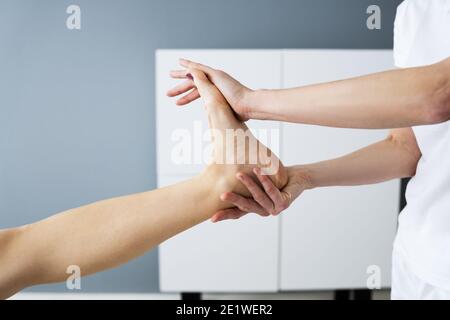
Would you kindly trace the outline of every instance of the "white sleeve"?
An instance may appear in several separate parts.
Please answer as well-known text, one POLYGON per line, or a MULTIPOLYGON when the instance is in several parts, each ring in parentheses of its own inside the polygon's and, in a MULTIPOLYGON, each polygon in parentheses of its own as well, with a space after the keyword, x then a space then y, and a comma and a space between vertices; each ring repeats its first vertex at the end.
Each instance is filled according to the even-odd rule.
POLYGON ((405 0, 398 6, 394 23, 394 44, 393 48, 394 58, 394 62, 396 66, 402 68, 407 67, 409 54, 414 42, 415 35, 419 27, 421 18, 420 15, 420 10, 416 6, 418 1, 405 0))

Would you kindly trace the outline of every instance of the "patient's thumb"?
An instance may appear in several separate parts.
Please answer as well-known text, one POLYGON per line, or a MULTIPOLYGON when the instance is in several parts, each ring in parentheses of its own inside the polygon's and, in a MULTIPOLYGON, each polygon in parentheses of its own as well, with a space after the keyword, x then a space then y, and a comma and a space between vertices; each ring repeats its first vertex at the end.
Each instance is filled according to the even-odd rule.
POLYGON ((189 69, 188 71, 188 75, 190 74, 201 97, 207 102, 208 100, 212 100, 217 92, 216 93, 217 88, 210 82, 206 75, 206 74, 199 70, 195 69, 189 69))

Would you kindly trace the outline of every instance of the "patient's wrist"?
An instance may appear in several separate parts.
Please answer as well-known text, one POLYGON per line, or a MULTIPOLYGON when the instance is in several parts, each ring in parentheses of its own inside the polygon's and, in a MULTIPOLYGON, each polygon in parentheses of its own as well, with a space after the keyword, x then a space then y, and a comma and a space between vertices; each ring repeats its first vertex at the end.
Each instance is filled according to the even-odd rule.
POLYGON ((208 187, 212 189, 212 188, 220 194, 227 191, 233 190, 235 186, 239 183, 235 176, 238 171, 234 165, 230 164, 218 164, 214 163, 207 166, 207 167, 202 174, 204 181, 207 182, 208 187))
POLYGON ((213 102, 205 104, 205 108, 207 112, 208 115, 227 115, 230 110, 230 109, 229 105, 224 104, 215 102, 213 102))
POLYGON ((215 164, 209 164, 199 177, 202 184, 202 189, 205 190, 206 197, 213 202, 213 205, 217 206, 216 210, 227 208, 232 206, 220 200, 220 197, 223 193, 233 191, 239 183, 235 176, 236 172, 233 165, 215 164))

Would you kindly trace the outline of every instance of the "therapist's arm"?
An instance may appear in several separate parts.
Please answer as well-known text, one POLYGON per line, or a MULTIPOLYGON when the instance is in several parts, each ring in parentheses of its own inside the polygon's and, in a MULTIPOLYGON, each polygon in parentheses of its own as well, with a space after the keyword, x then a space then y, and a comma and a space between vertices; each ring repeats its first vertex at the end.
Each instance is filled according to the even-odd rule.
MULTIPOLYGON (((185 67, 196 67, 203 70, 224 95, 235 111, 243 119, 266 119, 337 127, 354 128, 398 128, 437 123, 446 121, 450 119, 450 57, 440 62, 427 66, 394 70, 343 80, 288 89, 274 90, 252 90, 244 86, 224 72, 184 59, 180 60, 180 64, 185 67)), ((168 92, 168 96, 177 96, 193 89, 189 93, 178 100, 178 104, 183 105, 195 100, 198 95, 194 86, 189 80, 182 83, 168 92)), ((173 78, 185 78, 186 70, 178 70, 171 73, 173 78)), ((264 78, 264 70, 260 70, 260 76, 264 78)))
POLYGON ((228 219, 236 219, 250 212, 255 212, 263 216, 276 215, 286 208, 305 190, 331 186, 351 186, 373 184, 393 179, 414 176, 421 153, 416 141, 415 136, 411 128, 393 129, 387 138, 383 140, 351 153, 338 158, 314 163, 288 167, 289 179, 288 185, 280 190, 264 176, 257 175, 257 180, 245 174, 237 174, 238 178, 248 189, 253 197, 247 197, 234 192, 228 192, 221 195, 224 201, 231 202, 237 207, 218 211, 211 219, 215 222, 228 219), (256 183, 259 179, 260 185, 256 183))
POLYGON ((80 267, 83 276, 117 266, 143 254, 165 240, 211 217, 217 211, 234 205, 220 200, 220 195, 229 189, 242 194, 251 195, 242 184, 234 178, 239 170, 251 175, 254 167, 270 163, 274 165, 270 177, 271 181, 280 188, 285 185, 287 179, 281 162, 262 144, 250 133, 244 137, 252 142, 260 153, 252 154, 255 149, 250 149, 244 144, 227 144, 220 139, 231 130, 247 130, 246 126, 235 118, 233 112, 220 93, 201 72, 191 70, 206 106, 214 143, 213 163, 199 176, 171 186, 138 194, 120 197, 95 203, 61 213, 44 220, 25 226, 0 231, 0 298, 5 298, 26 287, 38 284, 63 281, 68 277, 66 271, 68 266, 75 265, 80 267), (228 160, 225 165, 219 156, 225 156, 228 160))

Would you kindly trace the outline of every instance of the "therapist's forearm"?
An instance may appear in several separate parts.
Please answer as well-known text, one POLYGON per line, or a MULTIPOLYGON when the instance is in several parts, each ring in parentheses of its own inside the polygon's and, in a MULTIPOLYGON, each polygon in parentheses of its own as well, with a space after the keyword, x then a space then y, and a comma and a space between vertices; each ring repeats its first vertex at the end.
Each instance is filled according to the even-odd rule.
POLYGON ((252 93, 252 97, 249 101, 252 118, 265 119, 338 127, 353 128, 395 128, 437 123, 450 119, 450 57, 443 61, 429 66, 388 71, 350 79, 289 89, 275 90, 259 90, 252 93))
POLYGON ((350 186, 372 184, 399 178, 414 176, 421 154, 416 142, 413 132, 410 128, 392 130, 391 134, 384 140, 378 142, 356 151, 338 158, 323 161, 315 163, 295 166, 299 179, 303 180, 307 180, 309 188, 313 188, 333 186, 350 186))

